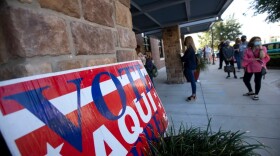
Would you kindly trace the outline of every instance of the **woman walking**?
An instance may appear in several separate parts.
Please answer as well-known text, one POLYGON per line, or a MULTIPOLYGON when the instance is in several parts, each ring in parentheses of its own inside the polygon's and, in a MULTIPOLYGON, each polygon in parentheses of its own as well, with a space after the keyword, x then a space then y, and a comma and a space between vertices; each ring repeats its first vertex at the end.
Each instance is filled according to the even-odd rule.
POLYGON ((261 88, 261 80, 263 75, 262 74, 262 68, 266 68, 266 64, 270 59, 269 55, 267 54, 267 50, 265 46, 262 46, 261 39, 260 37, 252 37, 248 44, 248 48, 245 51, 243 59, 242 65, 245 69, 245 73, 243 78, 243 82, 244 82, 249 92, 245 94, 242 95, 247 96, 252 96, 253 101, 254 100, 259 100, 259 96, 258 95, 261 88), (250 81, 253 75, 254 75, 255 88, 255 92, 253 92, 250 81))
POLYGON ((195 54, 196 48, 194 44, 193 38, 190 36, 189 36, 185 38, 184 45, 186 46, 186 50, 184 54, 181 58, 181 60, 184 64, 184 75, 189 82, 190 80, 192 91, 192 95, 187 98, 186 101, 192 101, 196 100, 196 81, 194 75, 194 70, 195 70, 197 66, 196 62, 196 58, 195 54))

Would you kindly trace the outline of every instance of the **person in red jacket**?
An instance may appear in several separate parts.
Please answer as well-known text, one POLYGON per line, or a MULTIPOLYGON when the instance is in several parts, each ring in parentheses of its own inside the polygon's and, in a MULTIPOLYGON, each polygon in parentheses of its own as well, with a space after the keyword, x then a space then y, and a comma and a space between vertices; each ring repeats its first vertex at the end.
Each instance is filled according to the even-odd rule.
POLYGON ((265 46, 262 46, 261 39, 260 37, 254 37, 252 38, 251 38, 248 44, 248 48, 245 50, 242 65, 245 69, 245 73, 243 79, 244 83, 249 91, 248 93, 244 94, 244 96, 253 96, 252 99, 255 100, 259 100, 259 96, 258 95, 261 88, 261 86, 262 72, 261 72, 263 67, 266 68, 266 64, 270 59, 269 55, 267 54, 267 50, 265 46), (253 92, 250 82, 253 75, 254 75, 255 88, 255 92, 253 92))

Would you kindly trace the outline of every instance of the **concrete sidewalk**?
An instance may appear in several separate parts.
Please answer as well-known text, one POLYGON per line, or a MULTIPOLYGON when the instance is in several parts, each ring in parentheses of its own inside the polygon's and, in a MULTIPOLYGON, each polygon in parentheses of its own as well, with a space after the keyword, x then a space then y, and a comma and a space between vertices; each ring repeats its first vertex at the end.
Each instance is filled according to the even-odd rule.
MULTIPOLYGON (((206 128, 209 118, 212 118, 211 126, 213 131, 217 131, 218 129, 235 131, 240 130, 243 132, 246 131, 248 136, 252 136, 273 149, 268 149, 273 156, 280 156, 280 85, 280 70, 269 70, 263 83, 259 96, 261 100, 254 101, 249 97, 242 96, 242 94, 248 92, 243 82, 239 77, 244 73, 242 72, 237 72, 238 79, 234 79, 232 74, 230 79, 226 79, 227 74, 222 70, 218 70, 218 65, 209 65, 209 71, 203 71, 200 76, 200 81, 197 85, 197 100, 194 102, 186 102, 185 100, 187 96, 191 95, 191 88, 190 83, 178 84, 166 84, 166 73, 165 68, 161 69, 157 78, 154 79, 156 88, 171 122, 173 120, 175 127, 177 127, 182 123, 192 126, 206 128)), ((264 151, 260 151, 261 155, 271 155, 264 151)), ((254 88, 254 83, 252 83, 252 87, 254 88)))

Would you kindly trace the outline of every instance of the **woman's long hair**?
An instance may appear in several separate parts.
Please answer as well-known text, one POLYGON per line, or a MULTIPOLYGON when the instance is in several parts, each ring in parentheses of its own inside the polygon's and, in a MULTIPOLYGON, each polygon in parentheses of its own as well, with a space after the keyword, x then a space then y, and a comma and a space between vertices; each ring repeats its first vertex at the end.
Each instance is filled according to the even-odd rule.
POLYGON ((240 44, 241 43, 241 39, 240 38, 236 38, 235 40, 235 44, 240 44))
POLYGON ((253 48, 254 46, 254 42, 256 39, 260 39, 261 41, 261 38, 257 36, 253 37, 252 37, 249 42, 247 46, 250 48, 253 48))
POLYGON ((187 48, 192 47, 196 53, 196 48, 192 37, 191 36, 187 36, 185 39, 184 44, 187 48))

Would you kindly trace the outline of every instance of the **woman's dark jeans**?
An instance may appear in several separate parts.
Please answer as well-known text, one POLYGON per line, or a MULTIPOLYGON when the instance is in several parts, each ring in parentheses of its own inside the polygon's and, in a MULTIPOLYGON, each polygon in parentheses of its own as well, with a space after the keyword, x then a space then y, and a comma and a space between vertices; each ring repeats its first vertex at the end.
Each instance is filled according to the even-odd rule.
POLYGON ((235 54, 234 56, 236 60, 238 70, 242 69, 241 68, 241 59, 240 54, 235 54))
POLYGON ((192 94, 196 94, 196 81, 194 75, 194 70, 186 69, 184 70, 184 74, 188 82, 189 81, 191 84, 192 90, 192 94))

